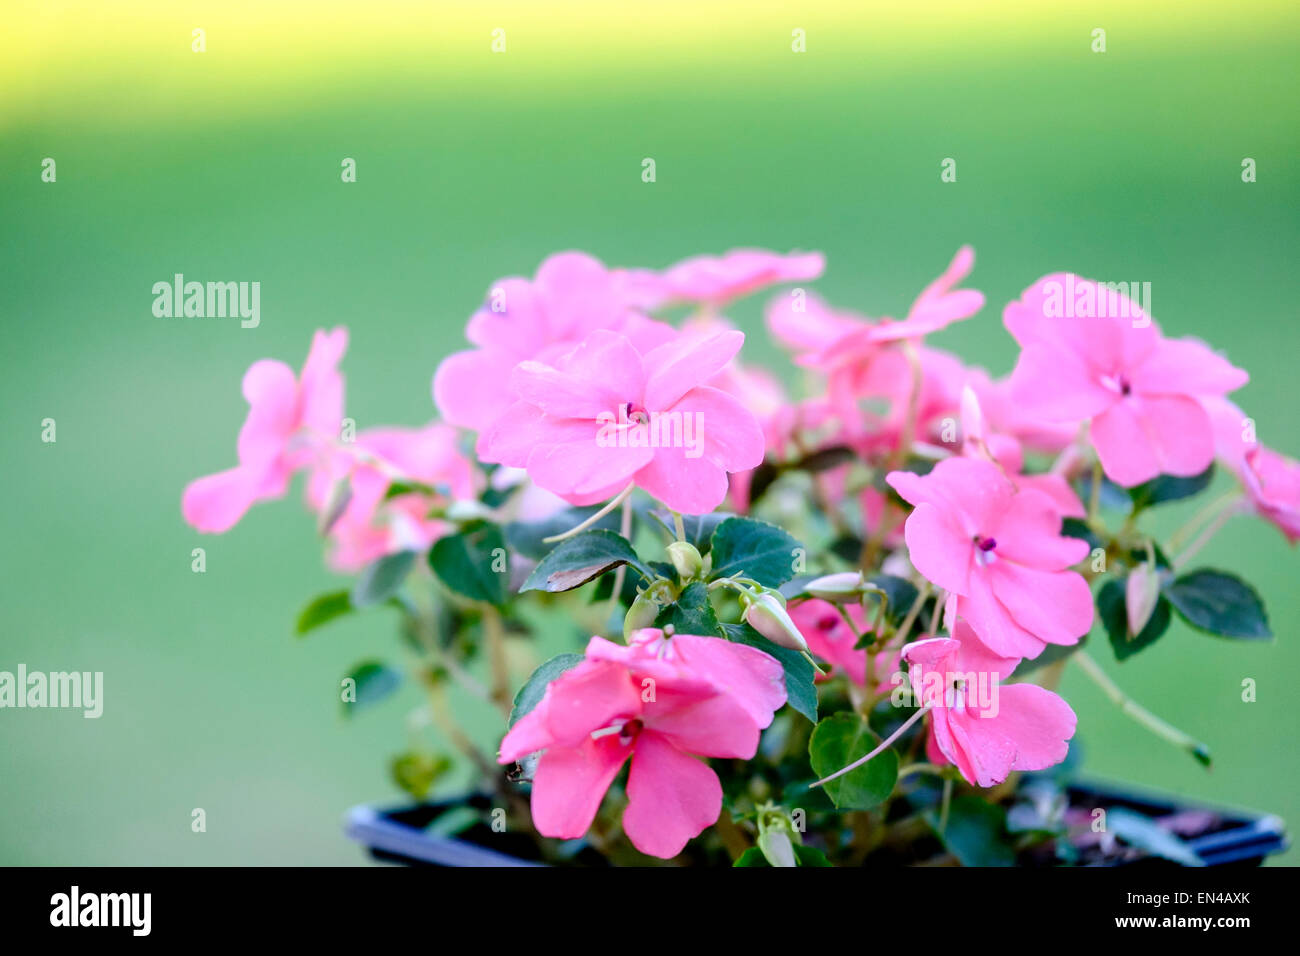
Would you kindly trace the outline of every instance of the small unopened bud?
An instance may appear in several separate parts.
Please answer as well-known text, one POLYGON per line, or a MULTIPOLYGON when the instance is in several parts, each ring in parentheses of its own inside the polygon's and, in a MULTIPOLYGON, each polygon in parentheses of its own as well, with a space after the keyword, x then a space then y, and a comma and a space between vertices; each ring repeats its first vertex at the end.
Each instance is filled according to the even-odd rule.
POLYGON ((808 654, 809 648, 801 633, 789 615, 779 596, 770 592, 756 595, 750 599, 744 613, 744 620, 758 632, 777 645, 808 654))
POLYGON ((478 501, 467 499, 461 499, 453 502, 446 507, 444 513, 448 520, 459 522, 492 518, 495 514, 490 508, 478 501))
POLYGON ((625 617, 624 624, 624 641, 630 641, 631 635, 636 631, 653 626, 663 607, 673 601, 667 581, 660 580, 639 594, 634 600, 625 617))
POLYGON ((766 829, 760 834, 757 840, 758 847, 770 865, 774 867, 797 867, 797 863, 789 833, 782 829, 766 829))
POLYGON ((836 603, 857 603, 863 592, 864 580, 860 570, 824 575, 806 583, 802 590, 813 597, 836 603))
POLYGON ((1131 636, 1138 636, 1148 623, 1157 605, 1159 598, 1159 575, 1156 569, 1149 563, 1144 562, 1133 569, 1126 580, 1125 603, 1128 628, 1131 636))
POLYGON ((703 568, 703 560, 697 548, 688 542, 682 541, 675 541, 667 546, 667 551, 671 561, 682 581, 688 581, 700 576, 703 568))

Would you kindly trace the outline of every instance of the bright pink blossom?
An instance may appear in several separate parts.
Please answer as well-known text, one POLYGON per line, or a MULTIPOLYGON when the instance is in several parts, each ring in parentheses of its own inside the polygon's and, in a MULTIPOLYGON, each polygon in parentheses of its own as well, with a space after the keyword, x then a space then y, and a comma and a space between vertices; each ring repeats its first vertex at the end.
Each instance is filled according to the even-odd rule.
POLYGON ((186 521, 201 532, 222 533, 234 526, 255 502, 284 495, 293 472, 319 459, 323 448, 338 436, 342 422, 344 381, 337 367, 347 346, 347 330, 341 327, 329 332, 317 331, 300 377, 292 369, 281 361, 266 359, 257 361, 246 371, 241 388, 250 408, 237 440, 238 467, 195 480, 183 490, 182 511, 186 521))
POLYGON ((1300 540, 1300 463, 1259 443, 1254 435, 1253 422, 1233 403, 1226 399, 1214 399, 1203 402, 1213 422, 1217 456, 1242 482, 1254 511, 1277 527, 1293 545, 1300 540))
MULTIPOLYGON (((812 654, 832 665, 832 673, 845 673, 854 684, 864 685, 866 677, 866 649, 854 649, 857 639, 852 628, 845 621, 833 603, 819 599, 808 599, 789 605, 788 613, 804 637, 812 654)), ((844 607, 859 634, 871 631, 873 624, 861 604, 850 604, 844 607)))
POLYGON ((965 621, 958 621, 952 638, 936 638, 910 643, 903 648, 903 658, 909 663, 912 686, 921 703, 931 705, 927 757, 939 765, 954 763, 968 782, 986 788, 1003 782, 1012 771, 1038 771, 1062 762, 1068 751, 1068 742, 1076 730, 1076 716, 1067 703, 1054 693, 1031 683, 1002 684, 1018 664, 1018 658, 997 655, 982 643, 965 621))
POLYGON ((954 322, 973 317, 984 305, 984 296, 976 290, 954 289, 973 269, 974 253, 970 246, 964 246, 958 252, 944 273, 925 288, 913 303, 905 320, 887 318, 874 322, 850 312, 833 310, 817 297, 778 296, 769 304, 767 315, 769 327, 776 338, 799 353, 796 362, 831 374, 847 368, 860 369, 874 360, 884 345, 903 340, 917 340, 954 322))
POLYGON ((317 510, 330 508, 340 482, 346 482, 350 497, 330 528, 331 562, 339 570, 355 571, 382 556, 404 550, 424 551, 450 528, 445 521, 428 517, 432 508, 475 497, 475 468, 459 449, 457 432, 449 425, 432 424, 420 429, 388 427, 362 431, 353 442, 331 454, 328 464, 313 471, 308 486, 308 502, 317 510), (425 485, 436 490, 437 495, 415 492, 385 498, 394 480, 425 485))
POLYGON ((469 320, 465 335, 477 348, 452 354, 439 365, 433 381, 433 398, 443 418, 452 424, 481 432, 489 427, 512 403, 505 385, 514 366, 525 359, 552 362, 599 328, 622 332, 643 348, 650 348, 672 337, 672 329, 637 312, 624 282, 595 258, 580 252, 564 252, 547 257, 532 280, 515 277, 499 280, 489 292, 488 300, 469 320))
POLYGON ((1004 323, 1023 349, 1012 376, 1012 398, 1032 415, 1058 422, 1090 421, 1090 435, 1106 474, 1121 486, 1134 486, 1164 473, 1189 477, 1203 471, 1213 460, 1214 444, 1210 421, 1198 399, 1220 396, 1245 384, 1249 376, 1199 341, 1164 339, 1156 323, 1125 295, 1069 274, 1052 274, 1040 279, 1004 310, 1004 323))
POLYGON ((1086 512, 1080 499, 1064 476, 1052 473, 1022 474, 1023 454, 1020 442, 1013 436, 992 430, 983 413, 981 401, 973 387, 968 384, 963 393, 961 418, 962 454, 968 457, 983 458, 996 462, 1018 489, 1031 489, 1039 491, 1051 499, 1062 517, 1085 518, 1086 512))
POLYGON ((1018 491, 994 462, 967 458, 952 458, 938 462, 927 476, 897 470, 886 476, 889 484, 914 507, 904 527, 911 562, 921 574, 956 597, 954 612, 966 618, 984 643, 996 653, 1009 657, 1035 657, 1049 644, 1072 645, 1089 630, 1094 615, 1090 587, 1080 574, 1067 570, 1090 552, 1085 540, 1060 535, 1061 517, 1053 501, 1032 488, 1018 491))
POLYGON ((692 302, 715 308, 769 286, 782 283, 814 280, 822 274, 825 264, 824 255, 815 252, 782 254, 758 249, 736 249, 719 256, 698 256, 681 261, 659 273, 643 270, 630 270, 622 275, 625 286, 634 291, 635 298, 644 308, 657 308, 673 302, 692 302))
POLYGON ((525 468, 536 483, 578 506, 607 500, 633 483, 677 512, 695 514, 710 512, 727 494, 727 473, 753 469, 763 460, 764 434, 752 412, 732 396, 706 383, 723 369, 743 344, 744 335, 734 330, 705 338, 684 334, 643 354, 623 335, 599 330, 552 365, 534 361, 520 363, 511 374, 510 387, 516 400, 481 442, 484 460, 525 468))
POLYGON ((588 830, 605 793, 626 760, 631 759, 622 827, 633 845, 646 855, 672 858, 719 816, 722 793, 718 776, 697 756, 748 759, 755 755, 761 731, 786 700, 783 670, 777 661, 755 648, 710 637, 683 635, 667 637, 657 629, 634 632, 629 646, 618 645, 596 636, 589 641, 584 661, 551 682, 538 706, 518 721, 502 741, 499 761, 507 764, 541 751, 532 782, 532 813, 535 826, 545 837, 578 838, 588 830))

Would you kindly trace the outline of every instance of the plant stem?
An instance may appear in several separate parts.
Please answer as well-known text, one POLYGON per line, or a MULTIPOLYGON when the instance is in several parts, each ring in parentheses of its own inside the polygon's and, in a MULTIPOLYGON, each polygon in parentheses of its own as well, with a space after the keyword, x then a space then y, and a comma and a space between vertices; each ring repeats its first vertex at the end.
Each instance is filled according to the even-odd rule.
MULTIPOLYGON (((682 517, 679 513, 672 511, 676 540, 683 543, 686 540, 685 536, 684 525, 682 517)), ((624 535, 626 538, 626 531, 624 535)))
POLYGON ((544 538, 543 543, 555 543, 573 536, 585 530, 603 518, 624 502, 629 497, 635 485, 630 483, 625 489, 605 504, 602 508, 574 527, 560 534, 544 538))
POLYGON ((485 604, 482 618, 489 651, 491 667, 493 676, 491 698, 503 715, 508 720, 512 711, 512 700, 510 679, 506 654, 504 625, 496 607, 485 604))
POLYGON ((846 774, 869 761, 884 751, 930 710, 932 705, 928 704, 918 710, 910 717, 893 733, 874 749, 864 756, 832 774, 813 783, 809 788, 822 786, 828 782, 846 774))
MULTIPOLYGON (((616 570, 611 593, 609 606, 606 617, 611 616, 620 603, 627 568, 626 564, 620 564, 616 570)), ((620 527, 620 533, 625 539, 630 537, 632 513, 630 496, 624 496, 620 527)), ((683 540, 682 524, 680 516, 674 513, 675 522, 678 530, 679 540, 683 540)))
POLYGON ((1200 762, 1208 767, 1210 760, 1210 752, 1207 746, 1148 711, 1121 690, 1086 651, 1079 650, 1068 659, 1075 661, 1084 672, 1122 712, 1162 739, 1189 753, 1200 762))
POLYGON ((1168 551, 1177 551, 1181 546, 1184 540, 1204 524, 1204 522, 1241 497, 1241 491, 1233 490, 1220 496, 1195 513, 1188 521, 1173 532, 1167 540, 1166 547, 1168 551))
MULTIPOLYGON (((905 643, 925 601, 930 593, 931 587, 930 582, 924 581, 914 602, 900 626, 897 633, 900 639, 901 643, 905 643)), ((938 607, 935 612, 938 613, 938 607)))
POLYGON ((938 828, 941 836, 946 830, 954 787, 954 779, 950 776, 945 778, 943 792, 941 809, 938 824, 938 828))
POLYGON ((1193 542, 1175 557, 1171 559, 1171 568, 1176 571, 1180 569, 1205 546, 1222 527, 1226 522, 1239 513, 1239 508, 1230 505, 1224 506, 1193 542))

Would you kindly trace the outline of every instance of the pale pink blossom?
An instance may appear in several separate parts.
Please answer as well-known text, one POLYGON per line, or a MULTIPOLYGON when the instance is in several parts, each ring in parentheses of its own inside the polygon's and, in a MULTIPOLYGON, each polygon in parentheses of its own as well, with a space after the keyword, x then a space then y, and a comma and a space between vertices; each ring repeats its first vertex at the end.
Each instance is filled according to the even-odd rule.
POLYGON ((520 363, 511 374, 510 389, 516 400, 481 441, 483 459, 525 469, 536 483, 578 506, 608 500, 633 483, 678 513, 701 514, 713 510, 727 494, 727 473, 753 469, 763 460, 764 434, 752 412, 726 392, 706 384, 723 369, 743 344, 743 333, 732 331, 704 338, 684 334, 643 354, 624 335, 600 330, 551 365, 536 361, 520 363))
POLYGON ((1213 460, 1214 444, 1210 421, 1199 399, 1220 396, 1245 384, 1249 376, 1199 341, 1164 339, 1156 323, 1125 295, 1069 274, 1052 274, 1040 279, 1004 310, 1004 323, 1023 349, 1012 376, 1012 397, 1029 413, 1047 420, 1071 423, 1089 421, 1091 439, 1107 476, 1122 486, 1133 486, 1163 474, 1190 476, 1202 472, 1213 460))
POLYGON ((896 470, 887 476, 888 483, 914 508, 904 528, 911 563, 923 575, 953 596, 953 611, 968 620, 982 641, 996 653, 1010 657, 1035 657, 1049 644, 1072 645, 1089 630, 1094 615, 1091 594, 1085 578, 1067 568, 1085 558, 1089 550, 1086 541, 1060 535, 1061 517, 1056 505, 1038 490, 1016 488, 996 464, 985 460, 957 457, 938 462, 926 476, 896 470))
POLYGON ((512 403, 505 385, 514 366, 525 360, 552 362, 599 328, 622 332, 643 348, 650 348, 672 337, 673 329, 638 312, 624 283, 598 260, 579 251, 554 254, 541 263, 533 280, 515 277, 501 279, 490 289, 486 303, 469 319, 465 336, 477 348, 454 353, 440 363, 433 380, 434 401, 444 419, 454 425, 481 432, 490 426, 512 403))
POLYGON ((621 281, 642 307, 654 309, 675 302, 696 303, 714 309, 759 290, 776 284, 814 280, 822 274, 825 264, 824 256, 817 252, 784 254, 755 249, 736 249, 719 256, 696 256, 677 263, 658 273, 647 270, 630 270, 621 274, 621 281))
POLYGON ((475 497, 475 468, 459 449, 457 431, 446 424, 432 424, 419 429, 388 427, 361 431, 354 441, 330 454, 327 465, 314 470, 308 483, 308 501, 317 511, 329 508, 341 482, 346 482, 350 497, 329 530, 332 564, 340 570, 355 571, 382 556, 404 550, 423 551, 452 527, 445 520, 429 517, 432 509, 475 497), (433 494, 420 490, 385 498, 395 481, 432 488, 433 494))
POLYGON ((1020 661, 991 651, 964 621, 958 621, 951 638, 934 638, 906 644, 901 654, 910 666, 911 685, 923 705, 930 705, 927 756, 938 765, 953 763, 969 783, 985 788, 1003 782, 1012 771, 1037 771, 1064 761, 1076 726, 1076 716, 1067 703, 1054 693, 1031 683, 1002 684, 1020 661))
POLYGON ((1293 545, 1300 540, 1300 463, 1262 444, 1255 438, 1253 421, 1231 401, 1221 398, 1203 401, 1214 427, 1216 455, 1241 481, 1253 510, 1278 528, 1293 545))
POLYGON ((341 327, 329 332, 317 331, 300 377, 285 363, 267 358, 256 362, 246 371, 241 388, 250 408, 237 440, 237 467, 198 479, 185 487, 181 509, 186 521, 202 533, 223 533, 235 525, 255 502, 283 496, 294 472, 318 460, 323 452, 338 435, 342 424, 344 383, 337 367, 347 346, 347 330, 341 327))
POLYGON ((697 757, 750 759, 755 755, 760 734, 786 700, 783 670, 777 661, 755 648, 710 637, 683 635, 667 637, 657 629, 634 632, 627 647, 596 637, 589 640, 584 661, 551 682, 539 704, 516 723, 501 743, 500 761, 508 764, 540 751, 532 783, 531 805, 534 825, 543 836, 566 839, 581 837, 591 825, 603 797, 625 762, 631 757, 622 827, 635 848, 649 855, 669 859, 718 818, 723 793, 716 773, 697 757))
POLYGON ((778 296, 768 305, 767 318, 770 330, 779 341, 796 351, 796 363, 818 369, 832 376, 847 370, 858 373, 875 360, 884 346, 903 340, 918 340, 955 322, 972 317, 983 307, 984 297, 979 291, 955 288, 973 268, 974 254, 970 246, 963 246, 942 275, 925 288, 913 303, 906 318, 901 321, 886 317, 876 322, 851 312, 834 310, 817 297, 778 296))

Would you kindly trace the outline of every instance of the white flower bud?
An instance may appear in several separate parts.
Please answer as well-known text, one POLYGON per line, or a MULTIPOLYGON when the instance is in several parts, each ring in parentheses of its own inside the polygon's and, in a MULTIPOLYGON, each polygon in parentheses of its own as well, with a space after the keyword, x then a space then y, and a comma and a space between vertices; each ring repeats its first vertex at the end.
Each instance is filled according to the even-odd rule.
POLYGON ((744 612, 744 620, 758 632, 777 645, 808 654, 809 650, 807 643, 789 615, 779 596, 772 593, 762 593, 751 598, 744 612))

